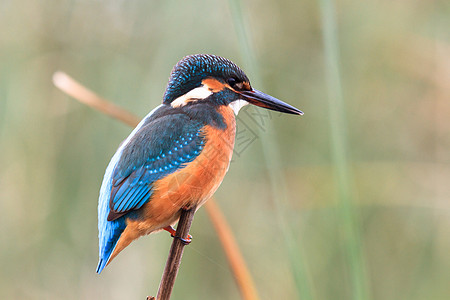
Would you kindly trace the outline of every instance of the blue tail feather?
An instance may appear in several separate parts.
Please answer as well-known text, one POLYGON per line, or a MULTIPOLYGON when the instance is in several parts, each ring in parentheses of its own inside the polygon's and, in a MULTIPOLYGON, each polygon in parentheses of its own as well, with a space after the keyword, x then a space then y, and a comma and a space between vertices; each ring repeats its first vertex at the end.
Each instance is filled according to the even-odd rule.
POLYGON ((100 274, 108 262, 111 255, 115 248, 120 237, 126 226, 124 217, 121 217, 114 221, 107 222, 103 232, 100 233, 101 240, 100 241, 99 261, 96 272, 100 274))
POLYGON ((113 157, 106 171, 100 191, 98 210, 98 219, 99 241, 99 262, 97 268, 97 273, 101 272, 109 261, 111 255, 114 250, 119 239, 126 226, 125 218, 121 217, 113 221, 107 221, 107 217, 110 211, 109 205, 110 193, 112 186, 112 182, 111 175, 114 168, 121 153, 116 153, 113 157))

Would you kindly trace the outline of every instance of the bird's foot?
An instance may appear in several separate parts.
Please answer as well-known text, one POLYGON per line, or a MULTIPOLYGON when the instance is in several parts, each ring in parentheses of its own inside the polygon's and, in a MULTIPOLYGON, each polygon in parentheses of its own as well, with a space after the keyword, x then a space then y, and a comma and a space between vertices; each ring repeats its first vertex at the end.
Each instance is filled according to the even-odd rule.
POLYGON ((176 235, 176 231, 173 227, 169 225, 169 226, 162 228, 165 230, 169 232, 173 238, 177 238, 178 239, 185 245, 187 245, 191 243, 193 237, 192 237, 189 233, 186 239, 180 237, 176 235))

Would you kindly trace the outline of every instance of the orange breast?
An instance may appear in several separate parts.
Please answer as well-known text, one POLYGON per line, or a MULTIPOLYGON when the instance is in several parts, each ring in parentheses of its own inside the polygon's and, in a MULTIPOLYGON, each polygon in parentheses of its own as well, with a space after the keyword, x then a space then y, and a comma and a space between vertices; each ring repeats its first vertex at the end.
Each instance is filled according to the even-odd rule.
MULTIPOLYGON (((226 129, 219 129, 209 125, 204 127, 204 133, 206 137, 206 142, 204 148, 198 157, 184 168, 154 183, 154 192, 150 201, 143 207, 144 211, 144 221, 139 220, 139 230, 148 233, 174 223, 179 217, 180 208, 187 208, 195 205, 199 207, 210 198, 220 185, 228 169, 232 155, 234 146, 236 126, 235 117, 231 108, 223 106, 220 111, 224 118, 226 125, 226 129)), ((128 225, 131 225, 134 221, 129 220, 128 225)))

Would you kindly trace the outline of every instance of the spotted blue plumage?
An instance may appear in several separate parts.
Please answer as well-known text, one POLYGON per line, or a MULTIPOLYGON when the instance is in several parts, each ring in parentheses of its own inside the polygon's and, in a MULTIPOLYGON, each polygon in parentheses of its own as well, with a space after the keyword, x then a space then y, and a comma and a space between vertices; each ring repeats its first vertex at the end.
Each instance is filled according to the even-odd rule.
POLYGON ((202 151, 204 144, 204 140, 201 136, 200 132, 201 124, 197 122, 186 123, 181 127, 179 122, 188 122, 186 115, 179 115, 176 122, 168 124, 168 118, 164 117, 143 127, 123 150, 122 159, 118 164, 113 173, 113 180, 110 204, 110 213, 108 217, 108 222, 116 219, 128 211, 139 209, 147 202, 151 195, 152 191, 151 183, 175 171, 194 159, 202 151), (163 136, 157 140, 160 143, 149 147, 147 142, 142 143, 135 140, 142 139, 149 141, 151 136, 161 135, 161 128, 175 128, 173 134, 167 138, 163 136))
POLYGON ((149 114, 135 129, 123 143, 113 157, 106 171, 101 188, 99 200, 99 239, 100 243, 99 252, 100 259, 97 269, 97 273, 101 272, 106 265, 122 233, 126 227, 126 218, 139 218, 140 210, 144 204, 151 200, 153 183, 162 178, 184 167, 201 153, 205 143, 205 138, 202 133, 203 123, 196 120, 181 112, 175 111, 166 105, 161 105, 149 114))

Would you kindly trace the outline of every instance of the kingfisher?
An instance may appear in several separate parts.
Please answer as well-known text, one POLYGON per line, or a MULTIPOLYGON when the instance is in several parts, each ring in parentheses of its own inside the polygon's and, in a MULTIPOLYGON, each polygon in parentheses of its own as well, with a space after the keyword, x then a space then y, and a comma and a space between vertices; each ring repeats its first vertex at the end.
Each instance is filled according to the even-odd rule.
MULTIPOLYGON (((171 72, 162 103, 148 114, 122 143, 112 158, 106 170, 100 191, 98 209, 99 249, 99 261, 97 269, 98 274, 126 247, 138 237, 162 230, 166 230, 175 236, 175 230, 172 226, 177 222, 183 209, 198 208, 212 196, 221 183, 229 167, 234 147, 236 128, 235 116, 243 106, 249 104, 284 113, 302 115, 302 111, 273 97, 253 88, 244 72, 235 64, 229 60, 218 56, 206 54, 198 54, 185 57, 176 64, 171 72)), ((184 242, 190 242, 190 236, 184 242)))

